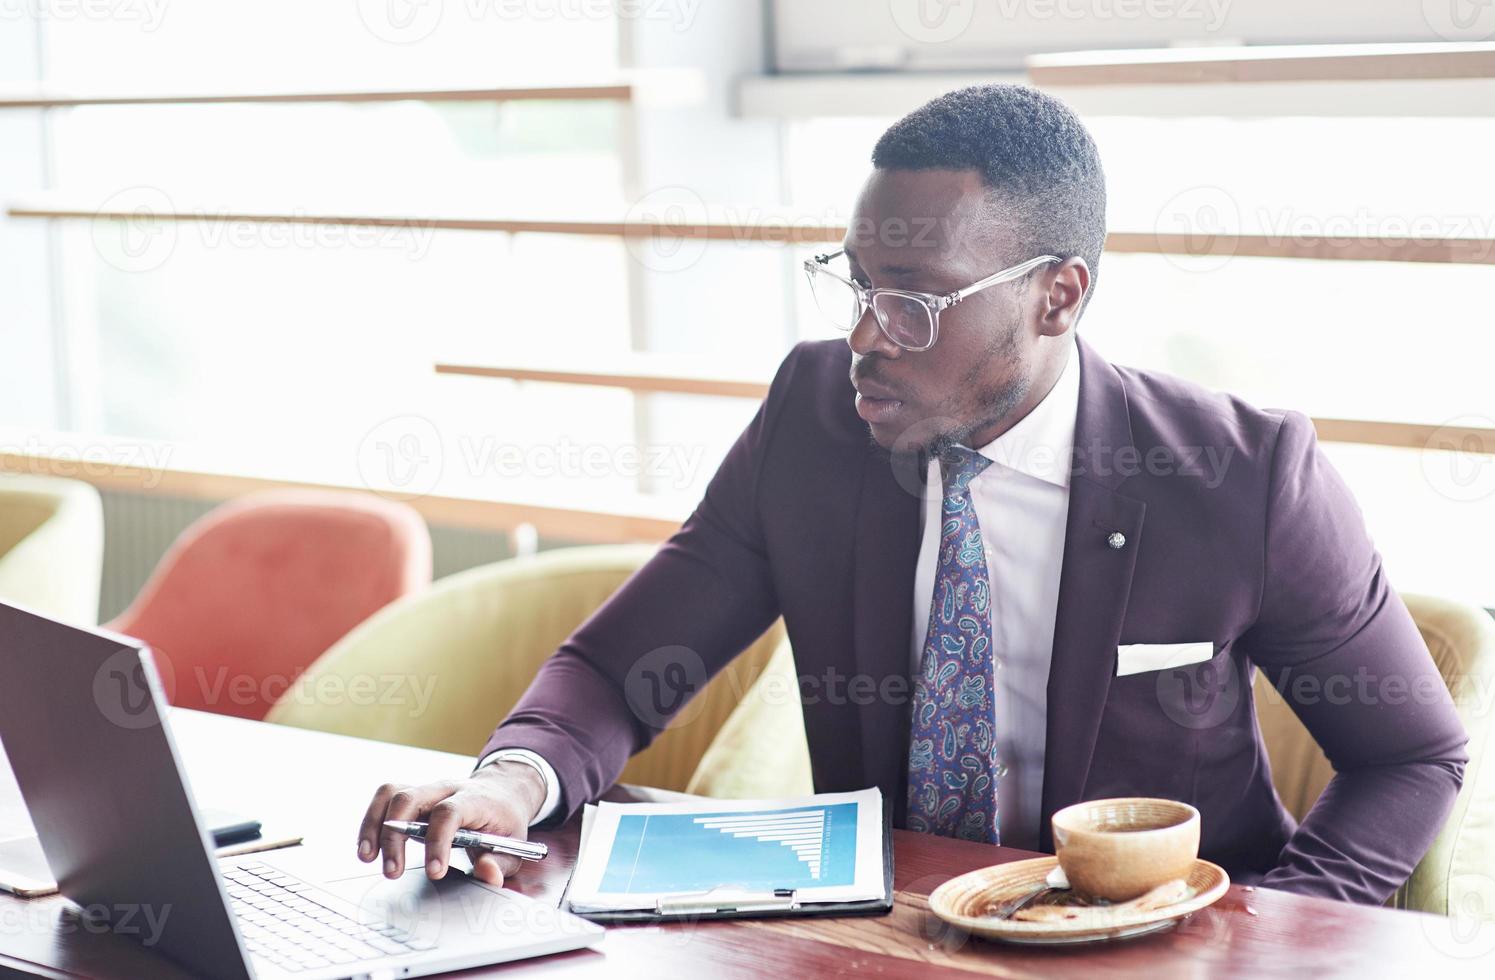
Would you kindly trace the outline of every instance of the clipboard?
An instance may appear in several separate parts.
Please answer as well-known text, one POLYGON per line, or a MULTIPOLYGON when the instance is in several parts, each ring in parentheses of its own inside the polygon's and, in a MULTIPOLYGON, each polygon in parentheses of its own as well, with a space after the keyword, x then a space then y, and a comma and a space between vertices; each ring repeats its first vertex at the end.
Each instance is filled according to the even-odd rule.
POLYGON ((574 865, 559 907, 591 921, 601 923, 660 923, 674 921, 692 922, 705 920, 826 916, 883 915, 890 913, 894 903, 894 874, 891 807, 884 806, 882 816, 882 844, 883 896, 871 900, 840 902, 798 902, 794 889, 777 889, 770 891, 745 891, 728 886, 701 892, 680 893, 661 898, 654 909, 595 911, 577 911, 571 908, 570 896, 577 869, 574 865))

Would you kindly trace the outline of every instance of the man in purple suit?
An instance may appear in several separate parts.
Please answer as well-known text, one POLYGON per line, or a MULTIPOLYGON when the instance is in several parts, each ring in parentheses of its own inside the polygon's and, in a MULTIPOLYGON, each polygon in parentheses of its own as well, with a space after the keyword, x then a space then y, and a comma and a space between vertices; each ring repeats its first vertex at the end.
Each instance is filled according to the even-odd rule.
MULTIPOLYGON (((1091 136, 1064 104, 1026 87, 994 85, 949 93, 898 122, 880 140, 843 249, 808 264, 817 302, 849 340, 797 345, 684 527, 557 651, 492 737, 471 777, 420 787, 382 786, 360 832, 359 856, 401 874, 405 839, 380 829, 383 819, 430 819, 427 874, 444 875, 457 826, 513 835, 562 820, 604 791, 667 722, 628 680, 644 667, 689 695, 782 616, 794 649, 817 791, 880 787, 900 827, 1051 851, 1049 816, 1073 802, 1119 795, 1190 801, 1202 814, 1201 852, 1241 881, 1366 903, 1383 903, 1430 846, 1460 787, 1467 738, 1417 629, 1387 579, 1349 491, 1318 450, 1310 421, 1296 412, 1264 411, 1171 377, 1111 365, 1075 335, 1096 280, 1105 236, 1105 179, 1091 136), (1337 774, 1300 826, 1276 798, 1255 716, 1251 678, 1263 670, 1324 748, 1337 774)), ((475 855, 476 874, 499 882, 518 862, 475 855)))

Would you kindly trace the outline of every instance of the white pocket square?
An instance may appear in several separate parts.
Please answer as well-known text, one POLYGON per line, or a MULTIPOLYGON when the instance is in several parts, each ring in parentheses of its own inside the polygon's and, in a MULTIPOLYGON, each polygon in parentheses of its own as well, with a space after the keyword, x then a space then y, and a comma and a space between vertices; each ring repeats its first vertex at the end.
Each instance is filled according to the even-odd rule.
POLYGON ((1209 660, 1214 656, 1215 648, 1212 641, 1164 644, 1135 644, 1119 646, 1117 650, 1117 665, 1116 676, 1125 676, 1138 673, 1180 667, 1209 660))

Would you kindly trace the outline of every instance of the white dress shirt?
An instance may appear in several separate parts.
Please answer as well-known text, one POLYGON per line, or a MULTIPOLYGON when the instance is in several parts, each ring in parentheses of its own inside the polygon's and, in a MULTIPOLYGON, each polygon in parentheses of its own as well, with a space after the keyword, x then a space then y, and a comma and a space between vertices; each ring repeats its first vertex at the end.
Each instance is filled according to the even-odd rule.
POLYGON ((513 761, 527 764, 538 771, 546 787, 546 795, 539 810, 531 821, 530 827, 549 818, 559 806, 560 792, 558 777, 550 763, 538 754, 528 749, 511 748, 495 750, 482 758, 475 769, 501 761, 513 761))
MULTIPOLYGON (((1046 735, 1047 689, 1068 510, 1070 466, 1078 407, 1080 374, 1078 352, 1072 343, 1061 375, 1045 398, 1008 431, 978 451, 994 463, 970 482, 969 491, 981 529, 992 590, 991 610, 999 761, 998 798, 1002 844, 1036 851, 1038 846, 1046 735)), ((943 493, 938 460, 931 462, 921 524, 921 543, 913 589, 913 630, 910 664, 911 675, 919 672, 933 594, 943 493)), ((547 786, 546 800, 533 823, 547 819, 558 806, 560 794, 555 771, 543 758, 528 750, 498 749, 481 760, 479 767, 505 758, 530 764, 541 772, 547 786)))
MULTIPOLYGON (((991 616, 998 765, 997 791, 1002 844, 1038 850, 1046 736, 1047 691, 1069 501, 1069 481, 1079 395, 1079 358, 1072 345, 1065 368, 1047 396, 1013 427, 978 451, 994 463, 970 481, 969 492, 981 530, 991 588, 991 616)), ((936 576, 943 493, 939 461, 931 460, 921 521, 921 542, 914 580, 911 671, 920 670, 936 576)))

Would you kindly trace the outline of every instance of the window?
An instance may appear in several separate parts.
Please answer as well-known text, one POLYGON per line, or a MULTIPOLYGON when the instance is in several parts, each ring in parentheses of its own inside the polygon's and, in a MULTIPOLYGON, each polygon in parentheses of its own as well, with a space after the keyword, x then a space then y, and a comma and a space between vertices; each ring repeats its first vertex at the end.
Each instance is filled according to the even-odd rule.
MULTIPOLYGON (((1317 417, 1495 429, 1495 326, 1483 300, 1495 287, 1495 264, 1332 261, 1216 255, 1178 256, 1108 253, 1080 334, 1115 362, 1172 373, 1264 406, 1295 409, 1317 417)), ((1329 247, 1351 236, 1396 242, 1419 236, 1481 238, 1495 261, 1495 215, 1479 211, 1488 194, 1483 167, 1462 164, 1495 156, 1495 118, 1256 119, 1108 117, 1087 118, 1108 173, 1109 227, 1113 232, 1238 232, 1329 247)), ((1397 587, 1495 604, 1495 456, 1325 442, 1325 451, 1352 486, 1397 587)), ((870 148, 892 118, 826 118, 790 123, 788 170, 797 207, 847 207, 870 167, 870 148)))
MULTIPOLYGON (((399 483, 411 491, 587 504, 634 493, 666 499, 683 516, 754 409, 750 400, 437 376, 432 366, 646 350, 767 375, 795 339, 838 336, 815 312, 796 270, 819 247, 432 229, 431 216, 609 213, 664 194, 752 210, 785 201, 796 214, 847 214, 887 117, 844 118, 796 104, 792 118, 733 118, 731 80, 763 68, 759 11, 743 4, 690 7, 690 22, 649 24, 649 16, 686 17, 688 5, 640 5, 631 21, 604 4, 539 17, 540 5, 210 0, 155 6, 143 1, 78 7, 79 16, 0 21, 0 50, 23 77, 109 90, 127 59, 132 87, 170 91, 188 77, 203 91, 421 89, 608 75, 626 63, 701 70, 705 101, 684 112, 621 104, 608 99, 130 106, 0 114, 0 179, 18 196, 49 186, 122 219, 0 223, 7 279, 0 312, 18 325, 0 375, 5 425, 164 444, 178 465, 332 483, 399 483), (382 213, 395 219, 377 229, 309 217, 382 213), (232 214, 259 209, 288 220, 238 221, 232 214), (161 211, 189 212, 196 221, 161 222, 161 211)), ((1495 217, 1483 210, 1495 117, 1148 116, 1142 104, 1134 115, 1089 117, 1110 177, 1112 231, 1123 234, 1241 235, 1300 256, 1108 254, 1082 332, 1105 356, 1325 419, 1495 430, 1494 343, 1485 301, 1495 281, 1495 217), (1386 244, 1431 237, 1471 240, 1467 263, 1332 261, 1349 240, 1386 244)), ((1495 604, 1495 455, 1326 442, 1359 499, 1397 585, 1495 604)), ((1080 36, 1039 18, 1015 28, 981 13, 957 39, 939 45, 886 17, 848 18, 844 2, 775 4, 773 59, 782 67, 1019 65, 1023 51, 1072 46, 1080 36)), ((1274 41, 1464 38, 1413 10, 1372 18, 1341 3, 1309 16, 1274 1, 1230 10, 1235 37, 1274 41), (1345 22, 1367 25, 1354 37, 1335 34, 1345 22)), ((1104 36, 1139 44, 1196 36, 1187 24, 1129 24, 1104 36)))

